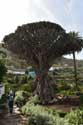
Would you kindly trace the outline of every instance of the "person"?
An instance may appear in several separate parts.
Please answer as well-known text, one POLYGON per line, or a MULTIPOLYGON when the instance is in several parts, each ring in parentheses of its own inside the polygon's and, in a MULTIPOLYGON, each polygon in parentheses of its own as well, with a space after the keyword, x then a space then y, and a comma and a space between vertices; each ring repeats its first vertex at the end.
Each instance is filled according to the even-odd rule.
POLYGON ((7 96, 8 107, 9 109, 10 114, 14 113, 13 112, 13 108, 14 98, 14 94, 12 90, 11 90, 7 96))

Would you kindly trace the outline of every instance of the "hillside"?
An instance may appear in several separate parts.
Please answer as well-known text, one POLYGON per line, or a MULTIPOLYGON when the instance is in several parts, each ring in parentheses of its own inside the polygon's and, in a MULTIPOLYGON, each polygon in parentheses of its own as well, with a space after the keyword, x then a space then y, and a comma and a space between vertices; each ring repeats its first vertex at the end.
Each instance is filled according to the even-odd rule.
MULTIPOLYGON (((3 48, 0 48, 0 51, 2 51, 6 53, 6 56, 5 61, 6 65, 8 68, 9 69, 24 69, 28 66, 28 62, 27 64, 25 60, 17 59, 19 58, 15 55, 11 53, 7 50, 3 48)), ((53 66, 56 67, 73 67, 73 60, 71 59, 69 59, 62 57, 60 59, 59 57, 56 61, 55 59, 53 66)), ((83 67, 83 60, 76 60, 77 67, 83 67)), ((0 53, 0 58, 3 58, 1 54, 0 53)))
MULTIPOLYGON (((56 62, 52 65, 55 66, 68 67, 73 67, 74 64, 73 59, 69 59, 62 57, 58 59, 56 60, 58 61, 54 61, 56 62)), ((76 63, 77 67, 83 67, 83 60, 76 60, 76 63)))
POLYGON ((20 59, 15 55, 9 51, 3 48, 0 48, 0 51, 5 53, 6 54, 5 58, 3 53, 0 53, 0 59, 4 59, 6 65, 8 69, 24 69, 28 66, 25 60, 20 59))

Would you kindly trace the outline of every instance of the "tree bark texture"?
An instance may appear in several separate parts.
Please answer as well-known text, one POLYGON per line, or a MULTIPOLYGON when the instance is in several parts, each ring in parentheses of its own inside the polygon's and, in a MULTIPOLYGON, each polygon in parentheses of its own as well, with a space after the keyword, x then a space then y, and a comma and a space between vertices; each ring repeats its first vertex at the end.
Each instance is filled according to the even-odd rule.
POLYGON ((37 75, 37 79, 36 82, 37 80, 36 92, 42 104, 48 104, 53 100, 54 96, 54 87, 51 83, 50 81, 51 81, 49 77, 48 76, 47 72, 45 71, 44 70, 41 74, 40 71, 37 75))

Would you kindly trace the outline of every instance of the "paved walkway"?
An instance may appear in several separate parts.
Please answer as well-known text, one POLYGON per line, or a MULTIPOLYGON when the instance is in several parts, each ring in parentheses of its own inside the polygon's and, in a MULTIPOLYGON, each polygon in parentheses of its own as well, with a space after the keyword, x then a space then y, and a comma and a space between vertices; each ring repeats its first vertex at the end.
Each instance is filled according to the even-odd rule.
POLYGON ((0 125, 24 125, 26 122, 26 118, 22 116, 18 110, 18 109, 15 105, 14 107, 14 111, 12 115, 8 114, 6 111, 1 114, 0 115, 0 125))

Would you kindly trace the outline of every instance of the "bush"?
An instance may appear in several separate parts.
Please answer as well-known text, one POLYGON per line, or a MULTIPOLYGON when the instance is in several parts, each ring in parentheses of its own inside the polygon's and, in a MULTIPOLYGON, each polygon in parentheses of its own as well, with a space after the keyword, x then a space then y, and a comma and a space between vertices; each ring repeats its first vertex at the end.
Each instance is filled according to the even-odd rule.
POLYGON ((65 118, 68 122, 69 124, 67 125, 83 125, 83 110, 79 109, 75 109, 77 110, 72 111, 65 116, 65 118))
POLYGON ((15 95, 15 99, 14 100, 18 107, 22 105, 23 105, 24 98, 23 95, 23 91, 17 91, 15 95))
POLYGON ((14 78, 14 83, 19 84, 20 80, 20 76, 18 75, 17 74, 14 78))
POLYGON ((39 104, 40 102, 39 98, 36 94, 35 96, 31 96, 29 99, 29 103, 35 104, 39 104))
POLYGON ((28 123, 26 124, 33 125, 52 125, 53 121, 53 115, 47 112, 49 111, 45 110, 45 108, 41 106, 32 104, 33 103, 27 103, 26 105, 22 107, 22 113, 28 115, 28 123))
POLYGON ((57 114, 56 110, 50 109, 47 108, 42 106, 33 104, 34 103, 27 102, 26 105, 23 106, 21 110, 23 114, 26 114, 24 115, 28 116, 27 125, 67 125, 67 121, 62 118, 60 118, 58 112, 57 114))
POLYGON ((14 100, 18 107, 20 107, 24 105, 28 99, 30 95, 30 94, 25 91, 17 91, 15 95, 15 99, 14 100))
POLYGON ((53 123, 53 117, 47 113, 42 113, 41 111, 41 114, 39 113, 32 115, 28 118, 28 124, 31 125, 52 125, 53 123))
POLYGON ((42 112, 43 108, 41 106, 37 105, 35 105, 35 104, 30 101, 32 100, 29 101, 21 108, 22 114, 29 115, 34 113, 35 111, 35 114, 37 110, 38 112, 39 108, 42 112))
POLYGON ((45 107, 38 105, 36 105, 32 103, 27 102, 26 105, 23 106, 21 112, 22 110, 22 113, 26 115, 27 117, 28 115, 27 125, 83 125, 83 107, 75 110, 73 110, 63 117, 61 116, 60 118, 59 113, 56 112, 55 109, 49 109, 45 107))
POLYGON ((10 90, 14 90, 14 84, 12 84, 7 82, 3 84, 5 84, 5 89, 6 95, 10 90))
POLYGON ((23 84, 20 84, 20 86, 18 86, 18 90, 22 90, 32 93, 34 91, 33 88, 33 80, 28 80, 28 82, 23 84))
POLYGON ((27 83, 28 82, 28 78, 27 75, 25 75, 21 77, 21 84, 27 83))

